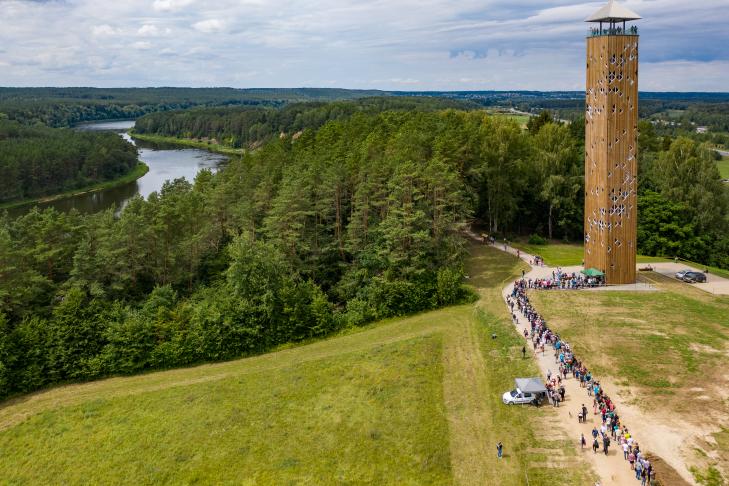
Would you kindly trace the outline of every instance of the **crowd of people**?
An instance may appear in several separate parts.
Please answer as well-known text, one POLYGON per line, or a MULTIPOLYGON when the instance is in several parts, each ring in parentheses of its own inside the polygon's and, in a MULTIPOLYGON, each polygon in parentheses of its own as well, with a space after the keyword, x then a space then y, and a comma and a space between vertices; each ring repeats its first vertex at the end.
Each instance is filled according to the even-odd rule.
POLYGON ((589 287, 596 287, 604 284, 600 278, 596 277, 588 277, 575 272, 563 272, 558 266, 557 270, 552 272, 551 278, 526 279, 526 286, 530 289, 579 289, 589 287))
MULTIPOLYGON (((546 387, 548 391, 547 395, 556 407, 563 400, 565 393, 563 383, 569 376, 578 381, 581 388, 585 389, 587 398, 592 400, 592 416, 598 421, 591 431, 593 452, 597 453, 601 449, 606 456, 613 441, 623 452, 624 459, 635 473, 636 479, 641 481, 642 486, 655 485, 655 469, 627 428, 621 421, 614 402, 605 392, 599 381, 592 374, 585 364, 575 356, 569 344, 547 326, 545 319, 531 305, 527 293, 528 289, 540 288, 536 280, 522 278, 514 282, 513 289, 506 302, 511 310, 513 321, 518 322, 516 312, 520 313, 531 326, 523 331, 525 338, 531 340, 534 352, 545 354, 548 347, 554 354, 555 364, 559 367, 556 376, 548 369, 546 387)), ((590 418, 588 407, 583 403, 577 414, 578 422, 587 423, 590 418)), ((585 438, 582 434, 579 441, 583 449, 588 443, 585 438)), ((554 273, 555 280, 561 281, 561 270, 554 273)))

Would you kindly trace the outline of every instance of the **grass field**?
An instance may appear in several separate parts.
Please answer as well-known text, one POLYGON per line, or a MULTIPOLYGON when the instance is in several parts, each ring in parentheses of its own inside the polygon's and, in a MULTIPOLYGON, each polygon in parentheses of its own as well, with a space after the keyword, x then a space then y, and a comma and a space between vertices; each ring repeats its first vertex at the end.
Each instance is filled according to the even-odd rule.
MULTIPOLYGON (((548 266, 570 266, 581 265, 584 257, 583 247, 581 244, 569 243, 552 242, 545 245, 533 245, 523 242, 517 241, 510 244, 523 251, 532 255, 540 255, 548 266)), ((670 261, 663 257, 655 257, 638 255, 637 260, 640 263, 661 262, 670 261)))
POLYGON ((521 341, 510 322, 499 290, 524 267, 522 261, 491 248, 474 246, 468 272, 482 299, 475 305, 464 305, 382 322, 322 341, 236 361, 56 388, 0 404, 0 484, 192 484, 476 484, 529 485, 592 484, 595 478, 569 438, 555 425, 549 408, 507 407, 500 402, 501 393, 513 387, 513 377, 534 375, 537 366, 531 359, 521 359, 521 341), (497 461, 494 446, 499 439, 505 446, 505 459, 497 461))
POLYGON ((721 178, 724 179, 729 179, 729 157, 724 156, 721 160, 717 162, 717 166, 719 170, 721 178))
POLYGON ((503 117, 511 119, 517 122, 521 127, 525 128, 529 120, 530 116, 525 114, 519 114, 500 112, 489 112, 490 115, 493 116, 503 117))
MULTIPOLYGON (((533 255, 539 255, 543 257, 547 266, 572 266, 581 265, 584 257, 582 245, 571 243, 559 243, 555 242, 544 245, 533 245, 523 242, 518 241, 510 243, 513 247, 518 248, 527 253, 533 255)), ((729 270, 722 269, 685 260, 679 261, 699 269, 709 269, 710 273, 729 279, 729 270)), ((637 263, 646 263, 669 262, 674 260, 669 258, 640 255, 637 255, 637 263)))
MULTIPOLYGON (((721 425, 728 428, 729 406, 726 396, 728 385, 726 367, 729 362, 729 297, 717 297, 658 274, 646 274, 658 287, 660 292, 534 292, 531 299, 553 328, 573 344, 577 352, 599 376, 608 377, 626 390, 634 403, 648 412, 694 424, 700 430, 721 425)), ((715 444, 703 443, 703 450, 714 457, 725 471, 729 471, 729 434, 723 428, 715 438, 715 444)))

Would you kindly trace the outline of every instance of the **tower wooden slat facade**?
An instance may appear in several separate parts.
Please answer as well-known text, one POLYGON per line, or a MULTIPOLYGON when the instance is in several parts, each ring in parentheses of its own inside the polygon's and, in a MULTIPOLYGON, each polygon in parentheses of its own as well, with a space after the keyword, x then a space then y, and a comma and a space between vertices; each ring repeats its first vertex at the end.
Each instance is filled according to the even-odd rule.
POLYGON ((612 17, 610 11, 590 22, 600 22, 600 28, 592 30, 587 40, 586 126, 585 161, 584 268, 595 268, 604 272, 607 284, 634 283, 636 276, 637 205, 638 65, 638 35, 635 26, 626 31, 625 21, 640 18, 635 14, 611 2, 602 11, 615 6, 623 17, 612 17), (603 22, 608 23, 608 28, 603 30, 603 22))

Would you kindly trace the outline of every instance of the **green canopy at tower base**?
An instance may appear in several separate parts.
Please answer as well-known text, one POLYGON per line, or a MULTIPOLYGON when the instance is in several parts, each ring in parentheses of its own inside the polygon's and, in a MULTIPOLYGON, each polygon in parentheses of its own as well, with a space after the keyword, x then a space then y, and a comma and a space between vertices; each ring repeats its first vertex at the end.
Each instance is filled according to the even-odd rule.
POLYGON ((582 269, 581 273, 589 277, 601 277, 605 275, 604 272, 594 268, 591 268, 583 270, 582 269))

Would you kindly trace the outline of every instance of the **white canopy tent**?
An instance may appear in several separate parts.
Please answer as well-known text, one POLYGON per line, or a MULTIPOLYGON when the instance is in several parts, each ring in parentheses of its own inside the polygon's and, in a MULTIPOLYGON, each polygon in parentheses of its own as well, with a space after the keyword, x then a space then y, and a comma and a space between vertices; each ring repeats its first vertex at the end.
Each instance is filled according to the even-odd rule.
POLYGON ((546 393, 547 390, 543 382, 540 378, 534 377, 529 378, 515 378, 516 388, 525 393, 534 393, 532 394, 546 393))

